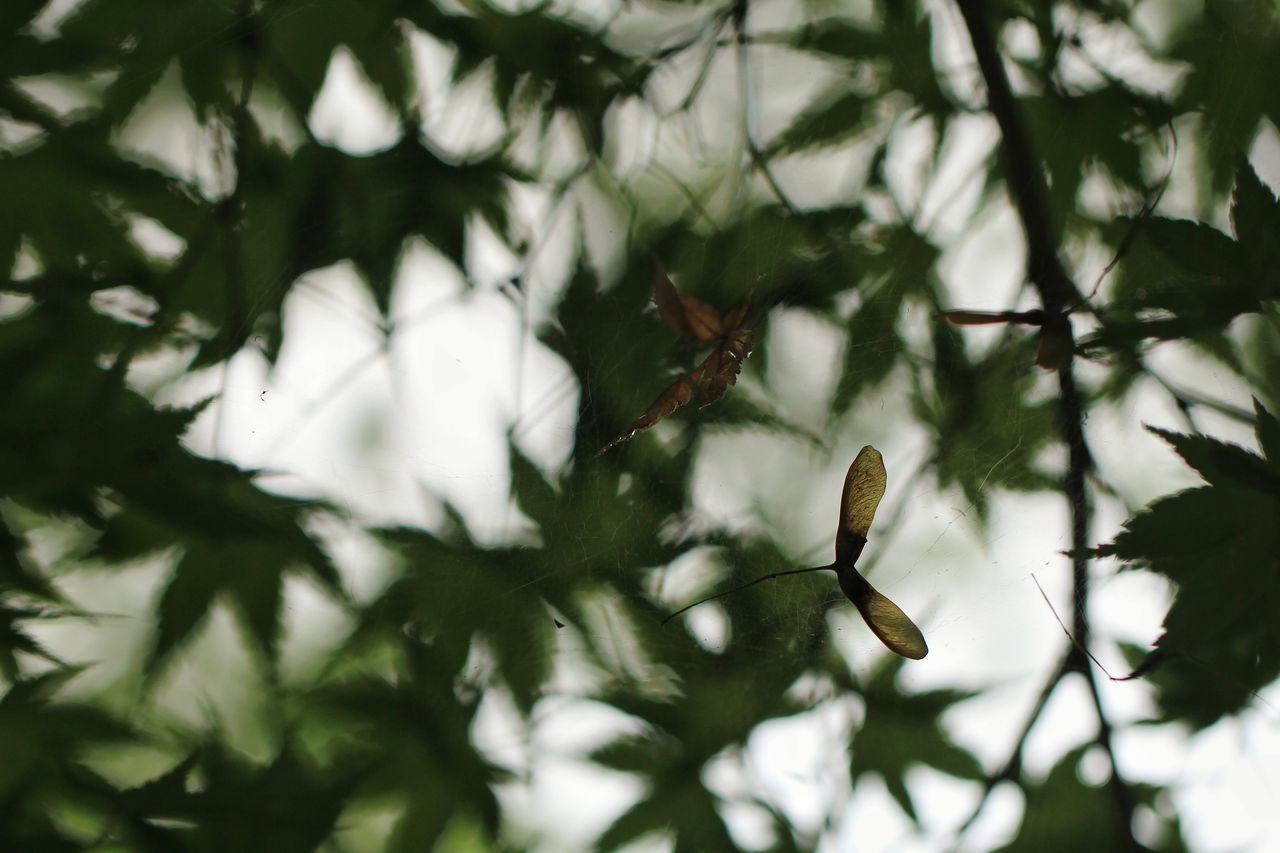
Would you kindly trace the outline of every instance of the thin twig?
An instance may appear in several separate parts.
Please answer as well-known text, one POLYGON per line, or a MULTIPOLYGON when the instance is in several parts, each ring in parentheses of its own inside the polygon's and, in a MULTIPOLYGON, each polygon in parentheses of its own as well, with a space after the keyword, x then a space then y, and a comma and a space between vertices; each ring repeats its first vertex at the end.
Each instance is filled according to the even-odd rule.
POLYGON ((1234 687, 1244 689, 1262 704, 1272 708, 1260 695, 1246 684, 1236 679, 1224 675, 1193 656, 1179 652, 1170 652, 1163 648, 1158 647, 1152 650, 1136 668, 1126 676, 1113 676, 1098 659, 1071 634, 1034 574, 1032 578, 1047 606, 1072 645, 1078 652, 1084 655, 1112 682, 1124 682, 1141 678, 1166 661, 1173 659, 1185 660, 1196 665, 1234 687))
POLYGON ((958 828, 952 848, 958 848, 960 840, 984 810, 991 793, 1001 782, 1014 780, 1021 771, 1023 750, 1026 742, 1044 710, 1050 697, 1062 679, 1070 670, 1071 654, 1063 656, 1046 680, 1032 709, 1007 759, 1000 769, 986 778, 980 799, 964 822, 958 828))
MULTIPOLYGON (((726 21, 732 12, 732 6, 717 14, 713 20, 711 29, 712 35, 698 73, 689 90, 677 109, 677 113, 687 111, 698 97, 708 78, 711 66, 720 47, 720 34, 723 30, 726 21)), ((704 29, 699 38, 708 31, 704 29)))
POLYGON ((1082 301, 1082 297, 1061 266, 1045 199, 1047 194, 1040 164, 1033 154, 1023 118, 1004 71, 1001 55, 988 25, 988 14, 984 0, 957 0, 957 4, 968 29, 978 64, 988 89, 988 107, 1001 129, 1001 144, 1008 185, 1027 239, 1029 277, 1041 293, 1043 306, 1049 313, 1060 313, 1067 305, 1082 301))
POLYGON ((1187 390, 1176 386, 1144 361, 1141 365, 1142 371, 1161 386, 1169 394, 1180 409, 1196 406, 1206 408, 1240 423, 1251 427, 1255 425, 1256 419, 1252 411, 1187 390))
MULTIPOLYGON (((256 41, 246 44, 242 39, 241 48, 242 60, 240 89, 230 111, 235 183, 230 195, 219 206, 219 217, 225 211, 223 248, 224 252, 227 316, 226 323, 231 328, 231 341, 248 336, 251 308, 246 304, 244 250, 241 234, 246 178, 249 168, 247 148, 253 120, 249 110, 257 68, 258 47, 256 41)), ((226 397, 227 379, 233 350, 218 354, 222 359, 222 391, 215 416, 211 445, 215 455, 220 455, 228 408, 226 397)), ((249 26, 253 12, 251 2, 242 0, 238 12, 240 26, 249 26)))
POLYGON ((677 616, 697 606, 749 588, 763 582, 785 576, 828 570, 833 570, 833 565, 823 566, 777 572, 757 578, 749 582, 706 597, 685 606, 673 612, 663 619, 660 624, 665 625, 677 616))
POLYGON ((1126 676, 1114 676, 1108 670, 1088 648, 1081 644, 1066 626, 1038 580, 1033 572, 1031 577, 1044 601, 1049 608, 1054 618, 1074 648, 1079 652, 1087 656, 1090 661, 1110 680, 1114 682, 1120 682, 1132 680, 1142 674, 1136 671, 1126 676))
POLYGON ((768 158, 756 143, 752 127, 753 121, 753 103, 750 83, 749 40, 746 34, 747 1, 743 0, 735 9, 732 22, 737 42, 738 81, 742 113, 742 133, 751 164, 761 175, 780 204, 792 215, 799 215, 799 210, 782 188, 773 174, 768 162, 768 158))
POLYGON ((1176 164, 1178 141, 1176 130, 1170 120, 1168 124, 1172 138, 1172 148, 1168 168, 1156 194, 1148 200, 1132 220, 1130 226, 1118 244, 1111 260, 1102 270, 1086 298, 1086 302, 1096 295, 1104 281, 1127 253, 1140 231, 1141 227, 1150 217, 1162 199, 1169 185, 1176 164))

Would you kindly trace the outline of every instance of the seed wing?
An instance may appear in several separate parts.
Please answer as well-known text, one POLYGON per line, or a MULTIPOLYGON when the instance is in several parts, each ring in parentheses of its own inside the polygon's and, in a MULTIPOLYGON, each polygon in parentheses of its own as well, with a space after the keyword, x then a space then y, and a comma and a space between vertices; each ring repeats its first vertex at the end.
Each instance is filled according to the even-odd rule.
POLYGON ((925 657, 929 651, 922 632, 900 608, 868 583, 863 593, 853 602, 858 609, 868 626, 887 648, 900 655, 915 660, 925 657))
POLYGON ((667 387, 638 418, 633 421, 620 433, 599 450, 596 455, 601 455, 614 447, 631 439, 640 431, 650 428, 684 405, 692 398, 694 391, 694 382, 691 376, 682 375, 667 387))
POLYGON ((847 473, 842 496, 836 543, 837 563, 856 561, 872 524, 876 510, 886 489, 887 475, 880 452, 870 445, 863 447, 854 460, 847 473))

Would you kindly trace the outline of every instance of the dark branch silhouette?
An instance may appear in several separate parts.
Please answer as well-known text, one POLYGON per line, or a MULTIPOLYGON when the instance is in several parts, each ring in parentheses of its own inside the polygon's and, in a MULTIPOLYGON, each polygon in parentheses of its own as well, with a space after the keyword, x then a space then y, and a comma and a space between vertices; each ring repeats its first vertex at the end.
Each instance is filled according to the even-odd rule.
MULTIPOLYGON (((1032 148, 1023 117, 1004 70, 1003 61, 989 23, 989 13, 984 0, 957 0, 987 89, 988 108, 1001 130, 1001 151, 1010 190, 1026 238, 1028 257, 1028 275, 1046 313, 1046 328, 1053 324, 1059 335, 1066 333, 1065 345, 1074 350, 1067 310, 1085 299, 1062 267, 1046 201, 1047 194, 1041 163, 1032 148)), ((1072 634, 1080 646, 1087 647, 1090 638, 1088 556, 1088 529, 1090 514, 1086 478, 1093 465, 1083 429, 1084 409, 1070 358, 1057 370, 1059 381, 1058 415, 1062 441, 1068 449, 1068 468, 1061 486, 1070 508, 1073 604, 1074 622, 1072 634)), ((1082 669, 1098 715, 1098 729, 1095 740, 1107 754, 1112 770, 1109 785, 1115 807, 1115 826, 1118 839, 1125 849, 1142 849, 1132 832, 1134 794, 1119 772, 1112 744, 1111 726, 1103 708, 1097 684, 1086 664, 1082 669)), ((1063 667, 1045 689, 1050 694, 1067 671, 1080 668, 1074 659, 1084 658, 1073 646, 1063 667)))

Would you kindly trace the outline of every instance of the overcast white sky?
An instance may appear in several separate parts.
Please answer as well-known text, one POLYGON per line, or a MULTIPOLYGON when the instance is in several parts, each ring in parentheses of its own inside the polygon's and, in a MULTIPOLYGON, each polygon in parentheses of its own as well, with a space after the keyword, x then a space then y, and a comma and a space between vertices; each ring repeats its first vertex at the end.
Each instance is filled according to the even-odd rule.
MULTIPOLYGON (((436 525, 442 498, 459 508, 482 540, 500 542, 528 525, 508 501, 507 434, 552 475, 568 462, 578 390, 567 367, 534 338, 534 324, 550 314, 573 252, 577 214, 591 223, 593 261, 616 273, 625 221, 586 181, 558 208, 537 189, 518 192, 519 214, 539 252, 526 270, 479 227, 472 234, 467 280, 425 242, 405 247, 392 306, 397 333, 384 349, 373 303, 349 264, 316 271, 294 286, 285 307, 286 344, 273 371, 254 350, 162 394, 174 402, 221 394, 189 435, 194 448, 271 472, 261 482, 284 493, 332 498, 359 521, 436 525), (501 289, 501 282, 524 270, 523 295, 501 289)), ((881 448, 890 474, 885 510, 907 501, 904 524, 868 545, 876 585, 916 618, 929 640, 931 654, 903 669, 907 688, 993 688, 947 715, 947 727, 990 768, 1003 761, 1065 639, 1032 580, 1033 572, 1065 619, 1070 603, 1065 504, 1060 497, 993 494, 989 536, 978 538, 963 498, 923 477, 904 490, 926 451, 926 436, 912 425, 905 385, 891 381, 862 400, 828 456, 777 434, 734 433, 710 437, 702 448, 693 495, 698 518, 736 530, 767 522, 783 529, 796 555, 830 540, 843 471, 863 443, 881 448)), ((927 831, 919 836, 877 779, 863 779, 851 798, 844 744, 865 713, 855 697, 820 700, 811 712, 761 726, 742 754, 722 756, 705 778, 726 800, 725 816, 744 847, 764 844, 762 815, 744 802, 746 792, 762 793, 832 850, 939 850, 950 846, 952 828, 971 810, 979 789, 921 767, 909 779, 927 831)), ((1120 727, 1115 744, 1126 778, 1172 785, 1186 836, 1195 850, 1280 849, 1280 691, 1273 687, 1255 708, 1190 740, 1178 726, 1124 727, 1154 710, 1145 684, 1102 682, 1103 702, 1120 727)), ((569 667, 558 676, 565 691, 540 703, 531 740, 499 695, 486 704, 475 737, 497 761, 531 769, 530 782, 506 788, 503 802, 554 850, 583 848, 642 792, 634 780, 586 764, 585 751, 634 723, 580 695, 590 677, 569 667)), ((975 115, 956 121, 936 183, 924 190, 921 165, 936 143, 927 127, 899 121, 887 168, 893 192, 947 248, 940 270, 958 306, 1002 309, 1013 303, 1023 271, 1021 237, 1013 211, 1001 201, 979 209, 973 170, 997 141, 993 123, 975 115)), ((659 203, 670 203, 671 189, 645 177, 644 164, 654 157, 682 176, 697 168, 687 153, 696 138, 702 155, 731 152, 738 140, 733 66, 717 62, 691 118, 662 120, 636 104, 618 112, 611 127, 622 139, 610 167, 659 203)), ((840 331, 807 312, 778 310, 771 318, 768 374, 745 382, 741 392, 764 396, 790 420, 821 430, 844 341, 840 331)), ((1092 449, 1125 498, 1136 505, 1196 481, 1166 445, 1140 429, 1143 422, 1182 430, 1176 411, 1157 389, 1140 387, 1125 411, 1097 410, 1087 423, 1092 449)), ((121 146, 166 163, 216 196, 228 179, 211 144, 169 74, 121 134, 121 146)), ((449 50, 418 33, 413 40, 430 141, 453 153, 482 150, 502 129, 479 80, 450 89, 449 50)), ((349 53, 337 52, 309 123, 317 137, 355 155, 395 143, 400 129, 349 53)), ((1097 636, 1147 644, 1157 637, 1169 594, 1159 579, 1099 564, 1093 613, 1097 636)), ((830 71, 762 49, 755 62, 756 132, 768 136, 819 91, 830 71)), ((1059 688, 1026 748, 1029 772, 1042 775, 1067 749, 1091 739, 1096 718, 1078 679, 1059 688)), ((214 620, 170 691, 174 710, 195 720, 209 707, 229 709, 249 695, 208 695, 183 705, 179 684, 198 689, 203 666, 225 676, 253 662, 224 650, 237 642, 224 613, 214 620)), ((846 151, 790 161, 777 170, 787 189, 806 205, 855 191, 865 177, 862 165, 846 151)), ((299 669, 342 639, 342 620, 316 591, 295 584, 289 591, 290 665, 299 669)), ((1249 391, 1229 375, 1171 346, 1156 357, 1188 385, 1247 409, 1249 391)), ((965 841, 975 851, 1008 841, 1018 825, 1021 795, 1006 785, 965 841)), ((935 51, 958 93, 973 85, 971 65, 950 6, 932 4, 940 36, 935 51)), ((1178 73, 1137 63, 1118 34, 1098 31, 1090 49, 1117 70, 1157 88, 1175 83, 1178 73)), ((870 671, 883 651, 850 608, 831 617, 834 637, 860 675, 870 671)), ((350 530, 334 528, 331 534, 359 592, 371 595, 386 578, 350 530)), ((1253 160, 1273 187, 1280 183, 1280 137, 1269 127, 1255 145, 1253 160)), ((621 23, 622 38, 642 39, 673 24, 642 3, 621 23)), ((723 612, 710 604, 691 613, 686 625, 710 645, 725 641, 723 612)), ((562 126, 547 146, 549 170, 568 173, 581 150, 562 126)), ((1189 170, 1179 168, 1162 209, 1184 216, 1194 209, 1189 170)), ((1092 530, 1096 542, 1109 540, 1126 513, 1113 502, 1102 501, 1092 530)), ((1225 419, 1205 415, 1202 430, 1252 446, 1249 431, 1225 419)), ((755 25, 783 24, 801 5, 763 2, 755 25)), ((1107 258, 1084 246, 1070 258, 1092 280, 1107 258)), ((283 141, 297 135, 263 102, 254 113, 283 141)), ((133 377, 143 387, 157 384, 171 366, 144 362, 133 377)), ((689 71, 677 61, 656 84, 681 92, 689 71)), ((1114 647, 1102 641, 1094 652, 1118 672, 1125 668, 1114 647)), ((163 251, 165 238, 142 225, 139 238, 163 251)), ((592 634, 588 624, 563 631, 569 661, 576 633, 592 634)), ((153 589, 163 576, 141 572, 137 589, 153 589)), ((1100 369, 1080 364, 1084 382, 1101 377, 1100 369)), ((985 346, 993 333, 977 328, 971 340, 985 346)), ((927 317, 906 319, 923 336, 927 317)), ((1013 50, 1034 33, 1010 34, 1013 50)), ((806 556, 828 560, 828 544, 806 556)), ((60 642, 86 645, 79 633, 60 642)))

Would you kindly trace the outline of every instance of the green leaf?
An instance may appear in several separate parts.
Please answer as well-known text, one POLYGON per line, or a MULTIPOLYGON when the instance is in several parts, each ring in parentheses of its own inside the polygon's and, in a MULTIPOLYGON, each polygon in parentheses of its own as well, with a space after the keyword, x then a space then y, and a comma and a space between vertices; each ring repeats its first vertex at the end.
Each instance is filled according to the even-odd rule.
POLYGON ((402 11, 408 19, 456 49, 459 56, 453 70, 456 80, 486 62, 494 68, 494 98, 506 114, 517 112, 516 94, 522 91, 550 117, 552 112, 562 110, 575 119, 589 148, 599 155, 604 141, 604 117, 611 104, 623 94, 638 93, 652 65, 634 61, 613 49, 600 34, 576 21, 537 7, 526 11, 509 12, 487 1, 469 5, 467 14, 449 14, 434 6, 415 6, 402 11))
MULTIPOLYGON (((1002 853, 1018 853, 1050 849, 1073 850, 1116 850, 1130 848, 1130 831, 1116 811, 1116 801, 1106 785, 1090 785, 1081 780, 1079 767, 1090 747, 1086 746, 1072 750, 1062 757, 1041 783, 1024 785, 1026 804, 1018 834, 1010 844, 1000 849, 1002 853)), ((1154 809, 1150 812, 1158 817, 1161 840, 1154 849, 1164 851, 1184 851, 1177 819, 1162 819, 1154 809)), ((1141 803, 1151 803, 1160 790, 1151 786, 1129 783, 1127 791, 1141 803)))
POLYGON ((737 849, 717 809, 718 801, 712 794, 695 781, 688 778, 659 786, 616 820, 596 842, 597 849, 604 851, 614 850, 650 832, 676 835, 677 849, 698 850, 730 850, 737 849))
POLYGON ((825 311, 832 309, 838 295, 855 287, 860 277, 863 258, 853 247, 854 236, 867 217, 861 207, 845 205, 793 214, 779 205, 747 209, 742 215, 707 235, 685 228, 653 239, 655 249, 678 280, 680 291, 718 306, 739 305, 750 288, 755 287, 755 306, 745 325, 762 336, 767 320, 766 308, 776 303, 825 311))
MULTIPOLYGON (((662 626, 652 609, 640 608, 630 623, 638 648, 662 663, 645 668, 652 675, 640 684, 629 684, 624 675, 607 684, 595 698, 647 724, 642 736, 626 736, 593 752, 592 759, 608 766, 636 774, 650 783, 645 797, 604 834, 598 845, 607 849, 652 831, 675 833, 677 848, 722 850, 725 830, 718 814, 718 799, 701 784, 702 767, 727 749, 740 748, 760 722, 802 710, 786 692, 802 672, 823 665, 827 633, 821 619, 822 588, 830 598, 835 586, 830 577, 818 578, 792 578, 786 593, 761 587, 724 600, 725 607, 744 638, 712 652, 702 646, 682 620, 662 626), (750 640, 768 631, 767 646, 750 640)), ((728 543, 726 559, 746 579, 786 566, 786 561, 770 543, 759 542, 745 548, 735 540, 728 543)))
POLYGON ((1280 205, 1269 187, 1261 181, 1248 160, 1242 158, 1236 173, 1236 184, 1232 202, 1231 215, 1232 224, 1248 268, 1248 275, 1255 280, 1255 288, 1263 298, 1280 299, 1280 205))
POLYGON ((1206 223, 1156 217, 1140 222, 1119 221, 1126 232, 1136 227, 1138 236, 1125 256, 1116 284, 1115 303, 1104 316, 1104 326, 1085 343, 1125 347, 1145 338, 1169 339, 1190 338, 1241 371, 1223 331, 1238 315, 1263 311, 1280 293, 1280 250, 1276 249, 1280 218, 1274 198, 1245 161, 1240 167, 1232 216, 1239 242, 1206 223))
POLYGON ((646 697, 639 691, 617 684, 598 698, 646 722, 651 730, 641 737, 627 737, 593 752, 592 759, 607 766, 638 774, 650 784, 645 796, 610 827, 597 843, 601 849, 613 849, 648 832, 674 833, 678 849, 733 849, 718 810, 719 799, 702 785, 701 774, 705 764, 728 747, 741 746, 755 725, 768 718, 797 710, 783 695, 804 661, 782 651, 764 656, 740 643, 733 643, 720 654, 710 654, 674 624, 661 628, 655 627, 644 631, 645 648, 666 648, 680 653, 663 656, 673 665, 684 695, 646 697))
POLYGON ((919 4, 899 3, 884 3, 877 8, 878 27, 838 17, 807 24, 784 37, 787 43, 798 49, 853 62, 866 63, 877 86, 872 94, 882 96, 892 92, 901 92, 910 95, 920 110, 945 122, 955 108, 939 85, 929 48, 933 40, 931 15, 923 13, 919 4))
POLYGON ((1206 223, 1185 220, 1156 217, 1147 221, 1143 227, 1143 236, 1179 268, 1189 275, 1225 279, 1239 273, 1241 260, 1236 243, 1231 237, 1206 223))
POLYGON ((533 549, 513 548, 486 549, 467 542, 448 543, 422 531, 402 529, 383 532, 386 543, 401 554, 408 568, 406 576, 387 590, 386 597, 401 599, 411 621, 434 634, 437 647, 461 660, 474 641, 483 638, 494 653, 496 668, 522 709, 530 711, 551 671, 555 627, 547 601, 563 612, 572 604, 567 596, 576 567, 568 563, 551 563, 533 549))
POLYGON ((322 86, 334 52, 340 47, 348 48, 364 72, 393 109, 403 113, 408 110, 414 90, 404 30, 395 24, 400 4, 395 0, 329 0, 323 4, 285 0, 274 5, 269 13, 254 18, 252 36, 247 48, 261 54, 256 58, 265 71, 264 77, 278 86, 300 121, 304 123, 322 86))
POLYGON ((936 449, 933 461, 940 487, 958 485, 982 521, 986 518, 990 488, 1030 490, 1052 487, 1057 479, 1035 467, 1038 454, 1058 435, 1056 406, 1053 400, 1035 401, 1032 396, 1036 373, 1034 336, 1021 330, 1012 330, 977 363, 969 360, 958 332, 942 318, 936 318, 934 331, 935 351, 932 389, 919 388, 913 402, 918 416, 936 432, 936 449))
POLYGON ((1237 445, 1217 441, 1208 437, 1184 435, 1148 426, 1147 430, 1169 442, 1190 466, 1196 469, 1206 481, 1215 486, 1226 488, 1246 487, 1280 499, 1280 476, 1261 458, 1237 445))
POLYGON ((10 0, 0 11, 0 33, 7 36, 21 29, 43 8, 47 5, 45 0, 10 0))
MULTIPOLYGON (((11 254, 20 234, 32 244, 48 274, 84 275, 83 259, 92 258, 99 274, 108 271, 118 276, 134 276, 145 281, 149 276, 148 264, 139 249, 129 240, 123 223, 109 212, 101 193, 115 182, 108 179, 124 172, 117 165, 118 159, 109 147, 110 140, 104 128, 85 123, 12 155, 0 156, 0 185, 6 188, 0 199, 0 254, 11 254), (95 180, 68 180, 67 175, 93 173, 95 180)), ((130 181, 139 170, 131 170, 130 181)), ((95 284, 94 289, 111 285, 95 284)))
POLYGON ((277 637, 280 594, 279 588, 281 567, 271 565, 274 556, 269 553, 252 553, 251 549, 239 549, 195 546, 179 561, 158 605, 158 626, 149 669, 157 669, 195 630, 225 589, 239 606, 252 636, 272 657, 277 637), (269 584, 239 586, 245 579, 231 577, 246 571, 274 579, 274 588, 269 584))
POLYGON ((895 682, 902 665, 902 658, 887 656, 864 687, 866 718, 851 740, 852 763, 850 776, 854 784, 865 774, 874 773, 882 777, 890 793, 912 820, 918 822, 918 817, 906 784, 906 774, 915 764, 925 764, 953 776, 968 779, 982 779, 982 768, 974 757, 954 743, 942 728, 941 715, 951 707, 972 697, 973 693, 945 690, 908 694, 901 692, 895 682))
POLYGON ((701 430, 710 427, 731 429, 736 428, 756 428, 769 431, 788 438, 801 440, 816 448, 824 447, 823 439, 811 430, 786 418, 767 404, 748 399, 742 392, 728 395, 713 406, 693 412, 694 425, 701 430))
POLYGON ((95 745, 129 742, 135 737, 132 729, 107 711, 87 705, 54 700, 54 693, 80 670, 69 668, 56 670, 45 675, 12 682, 0 700, 0 753, 6 757, 0 764, 0 804, 31 787, 32 781, 57 777, 74 771, 84 750, 95 745))
POLYGON ((188 812, 191 808, 192 794, 189 788, 189 776, 199 763, 201 755, 197 750, 174 765, 170 770, 140 785, 120 791, 119 803, 127 804, 137 816, 147 815, 153 817, 166 816, 175 817, 188 812))
POLYGON ((878 27, 855 20, 833 17, 798 28, 786 40, 797 49, 855 63, 851 78, 858 78, 863 69, 872 83, 864 101, 896 91, 910 96, 915 108, 945 124, 955 110, 932 70, 933 19, 919 4, 887 3, 879 5, 876 14, 878 27))
POLYGON ((848 339, 844 352, 843 364, 832 404, 832 412, 845 412, 861 392, 875 387, 887 377, 907 349, 905 342, 896 331, 898 317, 904 303, 899 293, 882 288, 862 306, 850 316, 847 326, 848 339))
POLYGON ((922 112, 937 119, 940 125, 938 135, 943 137, 946 123, 955 111, 955 105, 940 85, 938 76, 934 71, 931 47, 936 37, 932 25, 935 18, 925 10, 924 5, 888 2, 881 5, 882 29, 885 40, 878 59, 880 64, 887 65, 887 73, 880 92, 897 91, 908 93, 922 112))
POLYGON ((467 692, 454 687, 469 675, 460 669, 463 660, 441 652, 437 645, 406 641, 404 631, 395 631, 407 662, 407 672, 394 685, 379 677, 361 676, 322 686, 308 694, 307 701, 334 734, 345 765, 362 769, 364 797, 397 797, 405 808, 392 834, 391 850, 429 849, 455 814, 478 812, 490 837, 496 835, 499 809, 491 787, 507 777, 474 748, 469 733, 474 721, 479 698, 466 699, 467 692))
POLYGON ((1232 199, 1231 220, 1237 239, 1245 246, 1273 244, 1280 232, 1280 206, 1274 193, 1259 177, 1248 159, 1241 157, 1236 172, 1236 183, 1232 199))
POLYGON ((45 600, 55 600, 59 597, 49 583, 35 570, 29 567, 22 553, 26 545, 9 527, 4 513, 0 510, 0 592, 11 590, 18 590, 45 600))
POLYGON ((658 764, 655 760, 655 756, 662 756, 661 762, 670 761, 678 757, 680 750, 680 742, 656 732, 649 732, 642 735, 625 736, 591 752, 591 761, 609 768, 625 772, 646 774, 658 764))
POLYGON ((129 832, 148 849, 218 850, 229 843, 238 849, 313 850, 330 836, 347 801, 361 779, 364 770, 350 766, 320 766, 303 754, 294 743, 287 742, 266 766, 254 765, 212 740, 169 771, 145 784, 122 792, 115 798, 117 820, 126 823, 129 832))
POLYGON ((1184 63, 1189 72, 1178 92, 1174 105, 1179 112, 1199 112, 1204 129, 1204 144, 1200 156, 1204 182, 1213 190, 1223 190, 1229 185, 1241 152, 1249 150, 1257 133, 1259 122, 1265 117, 1276 123, 1280 117, 1280 101, 1272 90, 1251 85, 1251 81, 1280 74, 1277 46, 1280 42, 1276 11, 1273 4, 1251 0, 1247 2, 1206 5, 1199 20, 1193 25, 1180 28, 1167 55, 1173 61, 1184 63))
POLYGON ((861 129, 866 98, 858 93, 846 91, 843 87, 837 87, 818 98, 772 141, 769 149, 774 152, 790 153, 834 145, 844 141, 861 129))
POLYGON ((105 116, 114 124, 122 123, 151 90, 175 60, 183 66, 183 80, 201 119, 212 103, 226 103, 234 75, 244 67, 237 40, 226 35, 234 30, 235 18, 232 7, 219 4, 186 3, 165 15, 156 15, 148 3, 137 0, 91 0, 78 6, 60 26, 62 40, 101 53, 100 63, 110 56, 119 71, 106 90, 103 106, 105 116))
POLYGON ((37 618, 41 615, 39 611, 9 606, 0 599, 0 674, 10 681, 16 681, 21 677, 18 652, 59 665, 64 665, 62 661, 49 652, 27 633, 18 623, 27 620, 37 618))
POLYGON ((832 17, 797 29, 789 40, 793 47, 850 60, 879 58, 883 47, 879 34, 875 31, 843 18, 832 17))
POLYGON ((1270 466, 1274 470, 1280 469, 1280 421, 1266 409, 1258 399, 1253 398, 1256 421, 1256 434, 1257 440, 1270 466))
POLYGON ((1201 728, 1243 708, 1257 691, 1280 675, 1280 531, 1274 521, 1280 513, 1280 478, 1265 461, 1243 449, 1201 436, 1187 436, 1153 430, 1169 442, 1211 484, 1161 499, 1127 522, 1113 543, 1099 548, 1099 553, 1146 565, 1176 583, 1177 593, 1164 622, 1164 633, 1156 644, 1164 662, 1147 676, 1157 688, 1160 705, 1167 717, 1184 719, 1201 728))
POLYGON ((897 364, 906 347, 897 330, 898 319, 911 298, 928 295, 940 252, 936 247, 909 226, 880 230, 866 248, 862 266, 863 274, 861 306, 851 315, 847 325, 848 338, 841 372, 832 406, 833 413, 844 413, 862 390, 873 387, 887 376, 897 364))
POLYGON ((158 631, 150 659, 152 671, 189 638, 219 596, 226 596, 261 649, 272 659, 280 630, 279 613, 284 575, 294 571, 307 574, 338 600, 345 598, 335 566, 306 530, 306 514, 324 508, 320 503, 287 499, 259 490, 249 473, 224 463, 196 458, 179 448, 166 448, 163 454, 165 477, 157 478, 152 470, 128 469, 115 483, 126 507, 112 516, 99 543, 104 557, 125 559, 179 546, 181 552, 173 576, 160 599, 158 631))
POLYGON ((1116 184, 1147 192, 1138 147, 1131 142, 1134 136, 1148 132, 1163 121, 1169 110, 1162 103, 1118 83, 1111 84, 1083 93, 1065 93, 1058 87, 1048 87, 1045 93, 1020 100, 1031 134, 1034 149, 1043 160, 1049 174, 1048 197, 1053 223, 1059 230, 1069 225, 1077 210, 1080 187, 1088 175, 1103 169, 1116 184))
POLYGON ((545 530, 553 527, 558 519, 557 507, 558 497, 554 489, 541 472, 512 442, 509 446, 509 456, 512 480, 512 491, 521 510, 545 530))

